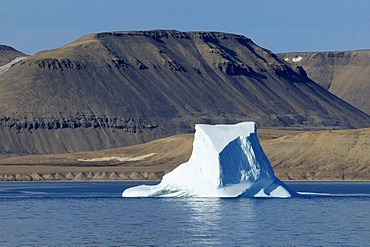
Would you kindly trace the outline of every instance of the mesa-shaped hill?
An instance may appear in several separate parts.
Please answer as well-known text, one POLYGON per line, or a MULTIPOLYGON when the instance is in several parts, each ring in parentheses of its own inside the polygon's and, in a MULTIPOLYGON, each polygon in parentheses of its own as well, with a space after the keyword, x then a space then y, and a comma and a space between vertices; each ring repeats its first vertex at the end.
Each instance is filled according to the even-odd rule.
POLYGON ((18 57, 23 57, 27 56, 27 55, 9 46, 5 45, 0 45, 0 66, 7 64, 13 60, 18 57))
POLYGON ((368 96, 370 93, 370 50, 360 50, 358 51, 328 52, 296 52, 280 54, 278 55, 295 66, 302 66, 310 78, 337 96, 370 115, 370 100, 368 96))
POLYGON ((370 125, 370 117, 327 91, 309 79, 301 69, 293 70, 288 64, 271 52, 260 47, 244 36, 214 32, 186 32, 157 30, 153 31, 108 32, 88 35, 57 49, 38 53, 14 65, 0 76, 0 136, 2 140, 0 154, 27 153, 57 153, 103 149, 144 142, 169 135, 192 132, 196 123, 233 123, 245 121, 255 121, 259 127, 272 127, 310 129, 366 127, 370 125))

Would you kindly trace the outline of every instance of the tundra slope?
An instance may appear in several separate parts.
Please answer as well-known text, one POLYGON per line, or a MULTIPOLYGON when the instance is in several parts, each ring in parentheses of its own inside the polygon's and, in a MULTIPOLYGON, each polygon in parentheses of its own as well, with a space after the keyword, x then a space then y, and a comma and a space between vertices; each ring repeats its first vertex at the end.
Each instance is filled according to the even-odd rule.
POLYGON ((269 127, 309 129, 357 128, 370 126, 370 117, 327 91, 309 79, 301 69, 293 70, 288 64, 271 52, 256 45, 249 39, 240 35, 212 32, 187 32, 155 30, 151 31, 110 32, 86 35, 69 44, 54 50, 40 52, 14 65, 0 76, 0 136, 3 141, 0 146, 0 154, 11 155, 22 153, 37 154, 58 153, 104 149, 144 142, 175 134, 192 132, 196 123, 233 123, 245 121, 255 121, 259 127, 269 127))
MULTIPOLYGON (((0 159, 0 180, 5 181, 18 180, 22 181, 35 180, 135 180, 158 180, 162 178, 163 174, 172 171, 180 164, 188 161, 192 152, 193 134, 183 134, 169 137, 142 144, 106 150, 93 151, 80 153, 21 156, 0 159), (123 161, 112 159, 105 161, 108 157, 121 157, 123 161)), ((322 131, 310 131, 302 132, 298 131, 261 129, 257 131, 262 147, 273 167, 276 175, 279 179, 290 180, 331 180, 335 181, 344 180, 365 180, 370 181, 370 128, 365 129, 322 131)))
POLYGON ((17 50, 12 47, 5 45, 0 45, 0 66, 7 64, 13 60, 18 57, 23 57, 27 56, 27 55, 17 50))
POLYGON ((289 62, 294 66, 302 66, 310 78, 332 93, 370 115, 370 100, 368 96, 370 93, 370 50, 360 50, 358 51, 324 52, 296 52, 279 54, 279 56, 289 62))

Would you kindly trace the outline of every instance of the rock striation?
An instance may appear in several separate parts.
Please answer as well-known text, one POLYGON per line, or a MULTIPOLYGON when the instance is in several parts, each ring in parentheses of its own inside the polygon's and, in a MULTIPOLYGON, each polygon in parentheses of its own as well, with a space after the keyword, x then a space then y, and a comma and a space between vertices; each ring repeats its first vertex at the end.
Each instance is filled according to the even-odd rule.
POLYGON ((89 128, 104 128, 123 129, 127 131, 135 133, 140 132, 144 129, 154 129, 158 127, 158 125, 153 124, 148 121, 143 120, 139 121, 132 119, 123 117, 109 116, 96 116, 92 114, 77 114, 73 117, 68 117, 66 118, 61 114, 60 118, 51 118, 35 117, 29 118, 25 116, 20 116, 6 117, 0 118, 0 127, 6 128, 20 132, 26 130, 30 131, 35 130, 47 130, 66 129, 89 128))

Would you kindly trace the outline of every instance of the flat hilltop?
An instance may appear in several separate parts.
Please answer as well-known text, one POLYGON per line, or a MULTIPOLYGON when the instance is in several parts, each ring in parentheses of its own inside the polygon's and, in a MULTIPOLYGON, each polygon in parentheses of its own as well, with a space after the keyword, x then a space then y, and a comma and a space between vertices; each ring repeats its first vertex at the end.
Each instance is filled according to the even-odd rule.
MULTIPOLYGON (((192 150, 193 134, 183 134, 153 141, 148 143, 106 150, 68 154, 20 156, 0 159, 0 180, 7 181, 19 180, 24 181, 60 180, 87 181, 110 180, 160 180, 162 176, 188 160, 192 150)), ((273 166, 276 174, 282 180, 320 180, 345 181, 370 180, 370 128, 353 130, 313 131, 297 131, 266 129, 259 129, 258 134, 262 147, 273 166)))

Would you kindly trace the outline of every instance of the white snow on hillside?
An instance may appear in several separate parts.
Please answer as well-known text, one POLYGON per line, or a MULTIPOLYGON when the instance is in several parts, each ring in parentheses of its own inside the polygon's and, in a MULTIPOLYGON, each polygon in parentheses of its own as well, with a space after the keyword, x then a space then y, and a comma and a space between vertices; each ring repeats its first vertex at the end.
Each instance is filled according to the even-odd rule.
POLYGON ((301 56, 296 57, 292 58, 292 62, 298 62, 302 60, 304 58, 301 56))
POLYGON ((160 184, 153 186, 147 186, 143 185, 127 189, 122 194, 123 197, 277 197, 284 198, 296 195, 296 193, 289 188, 275 176, 271 166, 259 143, 253 122, 246 122, 233 125, 211 125, 199 124, 195 126, 196 130, 192 154, 188 162, 182 164, 174 170, 164 176, 160 184))
POLYGON ((77 159, 77 161, 88 162, 100 162, 115 161, 126 162, 133 161, 137 161, 142 160, 146 158, 150 157, 154 155, 156 155, 156 153, 151 153, 146 155, 134 157, 104 157, 100 158, 84 159, 77 159))
POLYGON ((4 73, 11 68, 12 65, 16 64, 16 63, 21 61, 27 58, 28 57, 18 57, 14 59, 10 62, 9 63, 2 66, 0 66, 0 75, 4 73))

